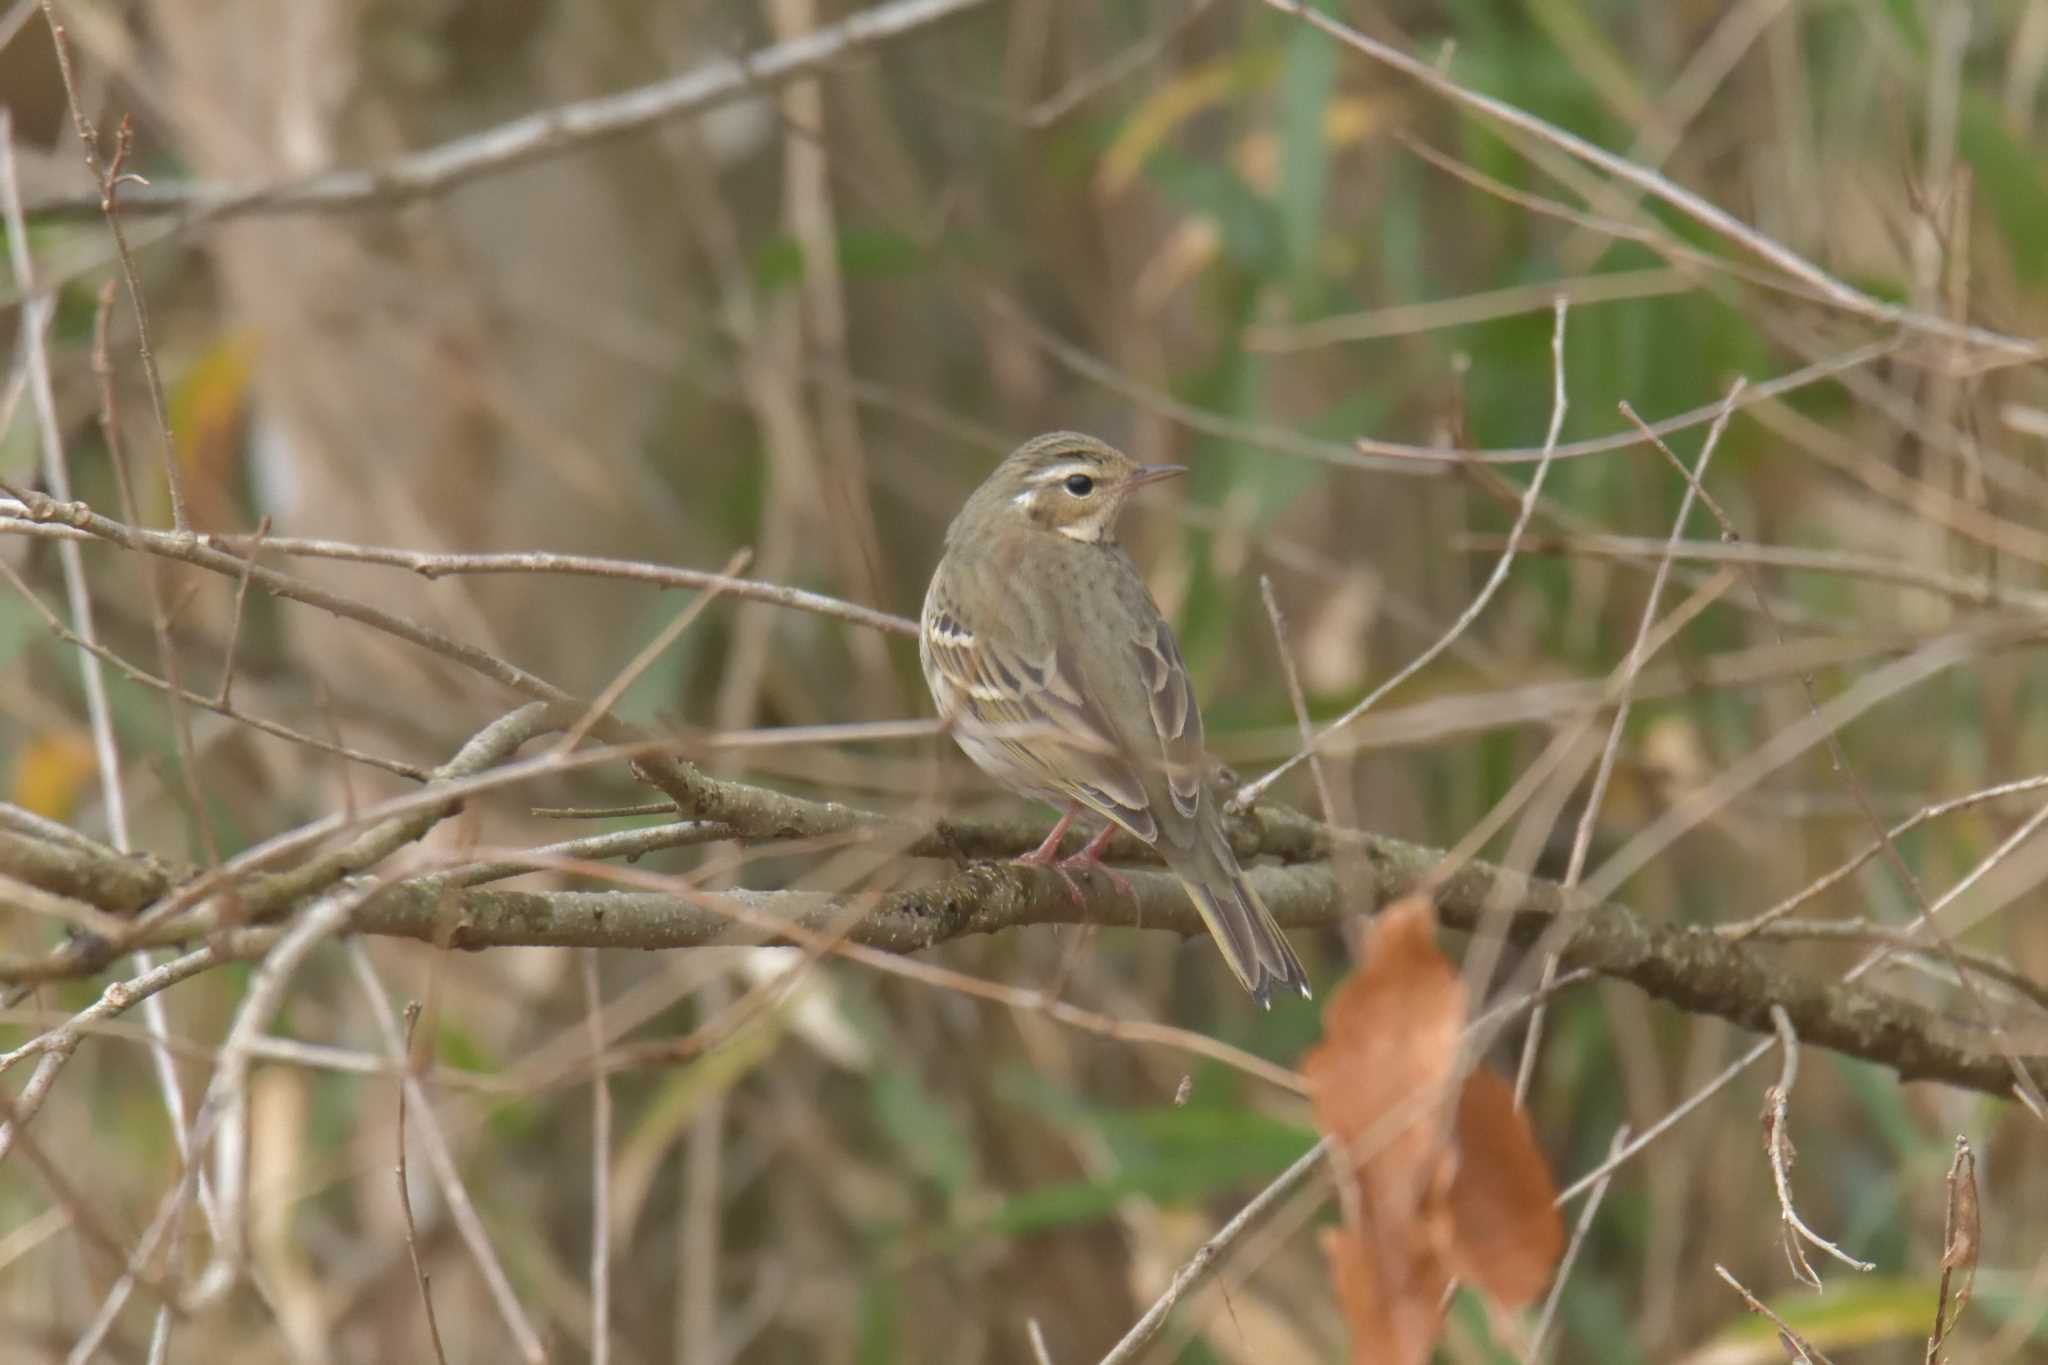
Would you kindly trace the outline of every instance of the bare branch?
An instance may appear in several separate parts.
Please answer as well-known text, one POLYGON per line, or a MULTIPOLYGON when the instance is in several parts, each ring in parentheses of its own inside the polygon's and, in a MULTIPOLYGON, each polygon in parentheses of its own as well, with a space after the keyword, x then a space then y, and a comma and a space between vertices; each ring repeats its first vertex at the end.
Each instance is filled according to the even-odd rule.
MULTIPOLYGON (((479 176, 498 173, 711 108, 816 71, 832 63, 981 6, 987 0, 896 0, 852 14, 842 22, 744 56, 718 58, 683 74, 616 94, 557 106, 369 168, 339 171, 288 182, 166 182, 134 188, 122 196, 122 210, 128 214, 176 213, 193 223, 252 213, 298 213, 396 207, 417 198, 438 194, 479 176)), ((54 199, 34 206, 39 213, 100 213, 99 196, 87 198, 54 199)))

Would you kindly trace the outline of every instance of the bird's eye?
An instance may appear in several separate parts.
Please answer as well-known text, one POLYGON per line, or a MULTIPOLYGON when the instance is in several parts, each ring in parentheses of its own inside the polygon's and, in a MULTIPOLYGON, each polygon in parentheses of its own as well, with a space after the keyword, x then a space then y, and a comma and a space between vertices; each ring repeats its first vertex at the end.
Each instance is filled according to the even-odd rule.
POLYGON ((1094 482, 1088 475, 1076 473, 1067 477, 1064 481, 1064 488, 1072 495, 1076 497, 1085 497, 1093 491, 1094 482))

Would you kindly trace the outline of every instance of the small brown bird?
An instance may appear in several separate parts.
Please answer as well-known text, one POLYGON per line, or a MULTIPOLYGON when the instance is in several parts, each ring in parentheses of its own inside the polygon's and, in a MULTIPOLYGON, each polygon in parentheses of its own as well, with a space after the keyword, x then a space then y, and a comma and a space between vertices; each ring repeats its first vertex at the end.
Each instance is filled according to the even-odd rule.
POLYGON ((1001 463, 955 517, 923 607, 919 644, 923 670, 941 717, 953 722, 955 739, 975 763, 1004 786, 1065 810, 1041 848, 1019 860, 1063 869, 1096 865, 1117 827, 1153 846, 1184 886, 1234 974, 1263 1005, 1276 983, 1309 993, 1302 966, 1238 866, 1215 802, 1206 794, 1202 721, 1176 640, 1115 533, 1121 507, 1134 489, 1185 472, 1180 465, 1142 465, 1090 436, 1058 431, 1028 441, 1001 463), (1079 854, 1057 863, 1059 843, 1083 807, 1109 822, 1079 854))

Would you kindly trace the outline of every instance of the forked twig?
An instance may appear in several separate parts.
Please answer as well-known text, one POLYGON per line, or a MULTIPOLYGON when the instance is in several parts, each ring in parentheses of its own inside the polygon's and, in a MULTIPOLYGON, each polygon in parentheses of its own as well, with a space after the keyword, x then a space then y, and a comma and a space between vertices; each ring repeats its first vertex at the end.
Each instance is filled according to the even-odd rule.
POLYGON ((1788 1132, 1788 1101, 1798 1075, 1799 1044, 1789 1016, 1781 1006, 1773 1005, 1770 1012, 1781 1050, 1782 1066, 1779 1081, 1766 1090, 1762 1119, 1765 1147, 1779 1204, 1783 1246, 1794 1276, 1818 1292, 1824 1288, 1801 1243, 1808 1243, 1854 1269, 1868 1272, 1875 1269, 1874 1264, 1852 1257, 1835 1244, 1814 1232, 1799 1215, 1791 1197, 1789 1174, 1795 1151, 1788 1132))

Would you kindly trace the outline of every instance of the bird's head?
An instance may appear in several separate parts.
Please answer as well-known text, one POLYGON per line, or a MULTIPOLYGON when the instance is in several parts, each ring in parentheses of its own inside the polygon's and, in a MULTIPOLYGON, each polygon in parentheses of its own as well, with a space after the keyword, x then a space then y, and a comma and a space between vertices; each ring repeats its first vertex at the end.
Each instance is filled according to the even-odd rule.
POLYGON ((1031 439, 1006 458, 969 502, 978 515, 962 522, 982 522, 984 518, 1001 518, 1085 543, 1114 543, 1118 517, 1127 496, 1139 487, 1185 473, 1183 465, 1142 465, 1101 440, 1074 432, 1054 432, 1031 439))

